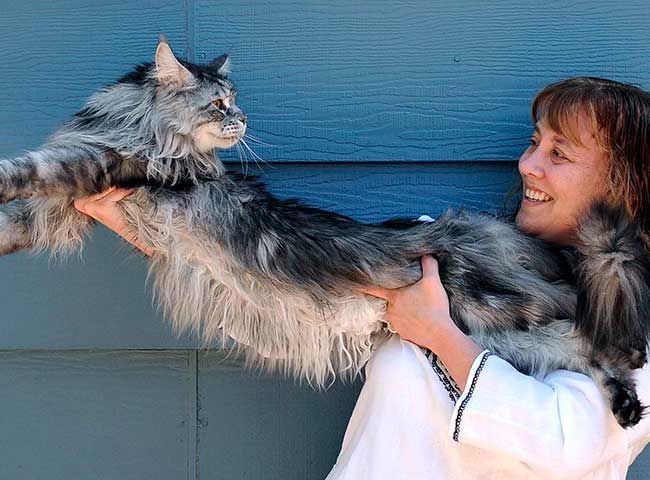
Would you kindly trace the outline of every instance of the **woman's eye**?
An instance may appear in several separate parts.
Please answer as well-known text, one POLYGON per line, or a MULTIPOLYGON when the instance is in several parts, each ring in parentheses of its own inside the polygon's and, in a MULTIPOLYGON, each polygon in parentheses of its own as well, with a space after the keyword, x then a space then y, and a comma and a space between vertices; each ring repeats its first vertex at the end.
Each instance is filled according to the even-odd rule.
POLYGON ((554 158, 561 160, 568 160, 568 158, 560 151, 556 149, 553 149, 551 152, 554 158))
POLYGON ((225 105, 223 100, 221 99, 217 99, 212 101, 213 105, 220 110, 224 110, 225 105))
POLYGON ((529 140, 530 146, 537 146, 538 144, 538 140, 536 138, 532 138, 529 140))

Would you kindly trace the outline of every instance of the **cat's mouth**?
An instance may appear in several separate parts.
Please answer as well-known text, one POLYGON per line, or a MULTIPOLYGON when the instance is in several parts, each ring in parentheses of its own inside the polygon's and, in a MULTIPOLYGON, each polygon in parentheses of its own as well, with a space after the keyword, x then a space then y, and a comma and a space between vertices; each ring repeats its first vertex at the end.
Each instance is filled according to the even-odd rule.
POLYGON ((246 125, 228 125, 223 128, 221 138, 232 139, 236 138, 238 141, 244 134, 246 129, 246 125))
POLYGON ((219 126, 214 124, 207 124, 193 132, 193 137, 196 148, 200 151, 208 152, 215 148, 222 149, 231 148, 241 140, 245 134, 246 128, 246 124, 232 124, 219 128, 219 126))

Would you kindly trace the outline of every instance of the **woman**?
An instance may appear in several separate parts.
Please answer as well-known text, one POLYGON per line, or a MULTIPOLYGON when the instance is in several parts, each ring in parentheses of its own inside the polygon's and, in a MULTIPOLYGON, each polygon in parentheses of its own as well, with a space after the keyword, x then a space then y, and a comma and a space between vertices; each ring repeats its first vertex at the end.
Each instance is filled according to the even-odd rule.
MULTIPOLYGON (((341 453, 328 479, 387 479, 562 478, 623 479, 631 462, 650 439, 650 416, 626 431, 619 427, 594 382, 584 375, 560 370, 540 379, 521 374, 508 363, 486 351, 458 329, 450 317, 447 296, 438 276, 436 260, 427 256, 422 260, 423 278, 413 286, 392 290, 369 286, 364 291, 388 301, 387 321, 398 334, 378 349, 366 368, 367 378, 346 433, 341 453)), ((530 145, 518 162, 524 195, 515 220, 521 230, 559 245, 575 245, 578 219, 593 201, 602 198, 622 204, 647 233, 650 221, 650 94, 634 87, 602 79, 576 78, 554 84, 541 91, 533 102, 532 115, 536 127, 530 145)), ((131 192, 115 189, 74 203, 77 208, 104 223, 142 249, 128 233, 115 203, 131 192)), ((637 371, 637 389, 643 403, 650 406, 650 366, 637 371)))

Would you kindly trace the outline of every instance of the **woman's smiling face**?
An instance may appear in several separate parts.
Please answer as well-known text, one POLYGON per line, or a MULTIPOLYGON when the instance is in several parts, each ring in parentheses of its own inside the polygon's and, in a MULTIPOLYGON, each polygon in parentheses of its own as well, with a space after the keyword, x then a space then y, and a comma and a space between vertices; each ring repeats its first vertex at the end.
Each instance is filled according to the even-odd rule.
POLYGON ((522 178, 523 195, 520 207, 516 217, 516 223, 521 230, 551 242, 563 245, 575 245, 575 234, 579 219, 595 200, 606 197, 606 179, 608 168, 608 162, 597 142, 586 115, 580 115, 573 126, 575 137, 574 141, 553 130, 541 120, 537 124, 530 145, 520 158, 518 167, 522 178))

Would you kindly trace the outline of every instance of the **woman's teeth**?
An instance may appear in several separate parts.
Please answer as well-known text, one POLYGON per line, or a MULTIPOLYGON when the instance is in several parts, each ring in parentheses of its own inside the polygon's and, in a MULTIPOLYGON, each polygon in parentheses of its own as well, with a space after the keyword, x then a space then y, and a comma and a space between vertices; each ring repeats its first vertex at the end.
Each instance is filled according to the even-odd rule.
POLYGON ((540 202, 546 202, 552 200, 552 197, 543 192, 529 189, 525 189, 525 197, 529 200, 540 202))

